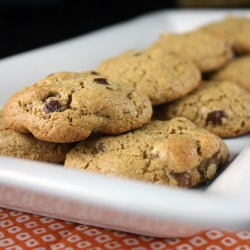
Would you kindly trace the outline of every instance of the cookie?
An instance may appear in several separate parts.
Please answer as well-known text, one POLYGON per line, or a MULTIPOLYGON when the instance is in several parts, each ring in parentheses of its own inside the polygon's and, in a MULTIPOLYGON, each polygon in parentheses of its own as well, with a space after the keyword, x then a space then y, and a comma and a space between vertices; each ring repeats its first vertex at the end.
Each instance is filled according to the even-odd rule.
POLYGON ((128 51, 116 57, 108 59, 100 64, 97 69, 99 71, 105 75, 116 81, 120 81, 127 86, 132 86, 148 95, 153 105, 165 103, 175 100, 185 95, 194 89, 199 85, 201 76, 199 71, 195 65, 189 60, 181 57, 173 53, 163 53, 159 54, 158 52, 150 51, 137 51, 128 51))
POLYGON ((38 139, 51 142, 61 142, 59 143, 79 141, 85 139, 93 132, 112 134, 116 134, 131 130, 142 126, 149 121, 152 114, 152 106, 147 96, 131 87, 132 88, 125 87, 94 71, 81 73, 63 72, 55 73, 40 81, 20 91, 10 98, 4 108, 4 116, 7 126, 18 132, 25 133, 31 132, 38 139))
POLYGON ((250 92, 250 56, 243 56, 245 57, 240 57, 234 60, 228 64, 223 68, 214 74, 212 77, 213 80, 227 80, 232 81, 238 84, 250 92))
POLYGON ((60 163, 64 162, 67 153, 72 149, 73 145, 71 144, 66 144, 52 143, 38 140, 30 134, 25 134, 17 133, 11 129, 7 128, 3 118, 2 109, 0 109, 0 155, 16 157, 40 161, 55 163, 60 163))
POLYGON ((214 177, 218 169, 226 163, 229 157, 229 152, 224 142, 217 136, 203 129, 196 127, 189 119, 183 118, 175 118, 169 121, 153 121, 140 129, 124 134, 116 136, 110 136, 95 138, 90 138, 80 143, 66 155, 65 167, 96 172, 107 175, 117 176, 149 182, 174 186, 188 187, 192 187, 211 179, 214 177))
POLYGON ((159 39, 148 48, 150 50, 157 50, 161 52, 167 51, 174 52, 180 54, 185 57, 192 60, 197 66, 201 72, 207 72, 215 70, 221 67, 231 60, 232 56, 233 56, 231 43, 224 39, 220 39, 216 37, 205 32, 199 31, 195 31, 182 34, 175 34, 165 33, 161 35, 159 39))
POLYGON ((232 16, 227 18, 220 21, 209 24, 204 26, 199 29, 203 31, 204 31, 216 36, 217 37, 231 41, 231 42, 233 46, 233 50, 237 53, 241 54, 244 53, 250 53, 250 19, 245 17, 242 17, 232 16))
POLYGON ((162 106, 157 118, 159 118, 159 114, 162 116, 161 119, 169 119, 178 116, 183 116, 188 118, 198 126, 202 127, 222 137, 234 137, 245 134, 250 132, 250 93, 249 93, 235 83, 227 81, 209 81, 203 83, 199 88, 187 96, 179 100, 168 105, 164 105, 162 106))

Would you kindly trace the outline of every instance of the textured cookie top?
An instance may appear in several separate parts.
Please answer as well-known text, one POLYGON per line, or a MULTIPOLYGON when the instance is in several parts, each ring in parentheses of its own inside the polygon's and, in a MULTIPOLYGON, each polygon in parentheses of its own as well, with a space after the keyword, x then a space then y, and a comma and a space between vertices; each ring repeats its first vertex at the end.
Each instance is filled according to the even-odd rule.
POLYGON ((215 135, 205 130, 198 128, 186 118, 176 118, 169 121, 153 121, 140 129, 118 136, 109 136, 97 138, 90 138, 85 141, 79 143, 72 151, 67 154, 65 164, 66 167, 74 168, 118 176, 147 181, 155 183, 171 185, 176 186, 191 187, 210 179, 214 177, 217 167, 224 165, 228 161, 229 153, 227 147, 221 139, 215 135))
POLYGON ((153 51, 128 51, 116 57, 107 60, 100 64, 97 70, 108 76, 115 81, 120 81, 124 83, 124 85, 133 86, 148 95, 153 105, 154 104, 159 104, 168 102, 180 98, 188 93, 199 85, 201 76, 199 71, 195 65, 189 60, 181 57, 173 53, 160 53, 153 51))
POLYGON ((238 53, 249 53, 250 51, 250 19, 243 17, 235 17, 231 16, 223 20, 206 25, 201 28, 201 30, 209 33, 223 39, 226 39, 232 42, 234 51, 238 53))
POLYGON ((242 88, 233 82, 225 81, 218 82, 214 81, 205 82, 196 90, 187 96, 173 103, 161 107, 162 110, 161 115, 166 119, 178 116, 185 116, 199 126, 207 129, 222 137, 233 137, 248 133, 250 132, 250 94, 242 88))
POLYGON ((116 134, 140 127, 149 121, 152 113, 152 106, 147 96, 133 88, 129 88, 115 83, 97 72, 92 71, 83 73, 62 72, 53 74, 42 80, 20 91, 10 98, 4 109, 4 115, 7 125, 16 131, 26 133, 30 132, 37 138, 45 141, 58 142, 72 142, 82 140, 89 136, 91 132, 98 132, 112 134, 116 134))
POLYGON ((150 50, 167 51, 171 51, 180 54, 185 57, 192 60, 198 67, 202 72, 206 72, 214 70, 219 68, 229 61, 232 57, 232 48, 231 44, 228 40, 224 39, 220 39, 214 36, 204 32, 199 31, 195 31, 182 34, 174 34, 166 33, 162 34, 158 40, 148 48, 150 50))
POLYGON ((38 140, 30 134, 21 134, 14 131, 6 127, 3 117, 2 109, 0 109, 0 155, 18 157, 33 160, 43 161, 47 162, 58 163, 64 162, 67 153, 72 149, 73 145, 71 144, 63 144, 46 142, 38 140))
POLYGON ((228 64, 223 68, 217 72, 212 76, 212 79, 217 80, 227 80, 232 81, 240 85, 244 88, 250 92, 250 56, 243 56, 245 57, 241 57, 237 58, 228 64))

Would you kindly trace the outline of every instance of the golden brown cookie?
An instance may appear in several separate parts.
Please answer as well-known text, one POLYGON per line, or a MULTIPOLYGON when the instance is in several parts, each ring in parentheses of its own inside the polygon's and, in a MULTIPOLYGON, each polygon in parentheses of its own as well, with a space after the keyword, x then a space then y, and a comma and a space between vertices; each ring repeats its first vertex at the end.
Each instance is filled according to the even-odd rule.
POLYGON ((193 61, 197 66, 201 72, 207 72, 215 70, 221 67, 231 60, 232 56, 233 56, 231 43, 224 39, 220 39, 216 37, 205 32, 199 31, 195 31, 182 34, 175 34, 165 33, 161 35, 159 39, 148 48, 150 50, 158 50, 158 52, 174 52, 179 54, 193 61))
POLYGON ((166 121, 154 121, 135 131, 116 136, 110 136, 95 138, 89 138, 85 141, 79 143, 73 150, 66 155, 65 167, 96 172, 104 174, 123 177, 161 184, 174 186, 191 187, 212 179, 215 175, 218 169, 228 161, 229 156, 229 152, 224 142, 217 136, 203 129, 197 127, 188 119, 181 117, 166 121))
POLYGON ((27 133, 31 132, 36 138, 46 141, 55 142, 72 142, 82 140, 86 138, 93 132, 97 132, 111 134, 116 134, 131 130, 140 127, 149 121, 152 113, 152 106, 147 96, 131 87, 125 87, 94 71, 81 73, 63 72, 53 74, 42 80, 20 91, 11 97, 4 108, 4 116, 7 126, 18 132, 27 133))
POLYGON ((189 60, 172 53, 160 53, 153 51, 128 51, 116 57, 107 60, 103 62, 98 66, 97 70, 113 79, 113 80, 122 82, 127 86, 132 86, 148 95, 153 105, 169 102, 179 98, 187 94, 198 86, 201 78, 200 73, 196 66, 189 60))
POLYGON ((42 161, 54 163, 60 163, 64 162, 67 153, 72 149, 73 145, 71 144, 66 144, 52 143, 38 140, 30 134, 24 134, 18 133, 6 127, 6 125, 3 119, 2 109, 0 107, 0 155, 17 157, 26 159, 42 161))
POLYGON ((168 105, 163 105, 158 113, 157 119, 161 116, 161 119, 169 119, 178 116, 183 116, 188 118, 198 126, 205 128, 214 133, 222 137, 234 137, 245 134, 250 132, 250 93, 249 93, 235 83, 227 81, 208 81, 210 82, 205 82, 197 89, 192 93, 181 99, 168 105))
POLYGON ((212 79, 215 80, 227 80, 232 81, 238 84, 250 92, 250 56, 243 56, 245 57, 241 57, 237 58, 228 64, 213 75, 212 74, 212 79))
POLYGON ((217 37, 231 41, 234 51, 241 54, 244 53, 250 53, 250 19, 245 17, 242 17, 232 16, 227 18, 220 21, 216 22, 203 26, 200 30, 207 32, 217 37))

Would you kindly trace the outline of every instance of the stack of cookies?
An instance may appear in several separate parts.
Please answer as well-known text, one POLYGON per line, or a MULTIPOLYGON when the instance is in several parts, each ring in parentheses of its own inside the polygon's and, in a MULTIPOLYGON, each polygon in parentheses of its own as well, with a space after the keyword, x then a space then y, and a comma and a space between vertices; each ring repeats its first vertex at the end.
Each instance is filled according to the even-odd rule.
POLYGON ((56 163, 62 163, 66 167, 160 184, 184 187, 193 187, 212 179, 216 176, 218 169, 225 166, 229 158, 229 150, 221 138, 240 136, 250 132, 250 79, 248 69, 250 65, 250 29, 250 19, 236 17, 231 17, 216 23, 210 24, 194 31, 182 34, 162 34, 156 42, 143 50, 131 50, 101 63, 95 70, 86 72, 60 72, 52 74, 15 94, 9 99, 0 115, 0 154, 56 163))
POLYGON ((183 48, 183 54, 193 60, 199 68, 202 74, 202 79, 200 86, 184 97, 170 103, 155 108, 155 117, 159 119, 170 119, 177 116, 183 116, 188 118, 198 126, 206 129, 224 138, 241 136, 250 132, 250 48, 250 19, 242 17, 229 17, 219 22, 212 23, 202 27, 198 30, 181 35, 163 34, 158 41, 149 48, 153 50, 168 50, 173 49, 180 52, 183 48))

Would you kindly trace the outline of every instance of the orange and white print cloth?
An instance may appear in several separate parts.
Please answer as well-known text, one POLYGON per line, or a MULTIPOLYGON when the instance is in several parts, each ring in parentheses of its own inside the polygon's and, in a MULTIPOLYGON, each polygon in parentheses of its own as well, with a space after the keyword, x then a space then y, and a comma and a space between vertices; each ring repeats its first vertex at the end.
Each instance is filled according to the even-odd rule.
POLYGON ((203 250, 222 250, 226 249, 243 250, 250 250, 250 231, 223 231, 212 229, 201 233, 192 237, 183 239, 164 239, 141 236, 115 231, 89 226, 72 223, 50 218, 21 212, 0 208, 0 250, 24 250, 28 249, 37 250, 73 250, 77 249, 94 250, 145 250, 149 249, 156 250, 192 250, 196 249, 203 250))

